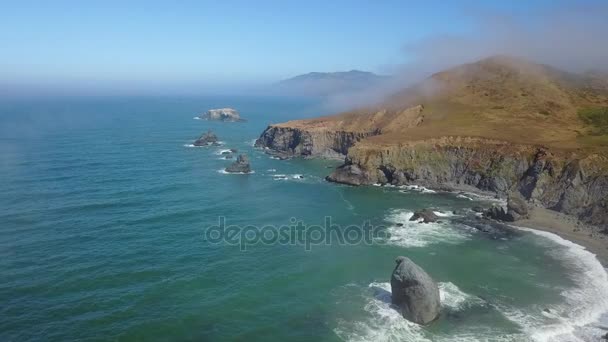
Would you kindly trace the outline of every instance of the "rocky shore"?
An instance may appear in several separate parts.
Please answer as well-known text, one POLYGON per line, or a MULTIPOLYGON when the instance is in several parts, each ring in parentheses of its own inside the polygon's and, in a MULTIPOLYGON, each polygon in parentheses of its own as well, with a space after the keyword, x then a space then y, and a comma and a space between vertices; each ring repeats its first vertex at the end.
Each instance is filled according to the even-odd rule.
POLYGON ((352 185, 386 184, 399 185, 417 184, 430 188, 451 191, 476 189, 492 193, 504 199, 510 191, 518 193, 529 203, 573 216, 588 224, 608 227, 608 169, 608 157, 597 154, 583 154, 575 152, 554 151, 540 146, 518 145, 497 140, 463 137, 448 137, 396 144, 376 144, 372 139, 362 140, 375 134, 365 136, 346 132, 316 134, 295 128, 269 126, 255 144, 259 147, 266 147, 272 151, 292 156, 319 156, 329 145, 333 151, 346 152, 345 162, 327 177, 328 181, 352 185))

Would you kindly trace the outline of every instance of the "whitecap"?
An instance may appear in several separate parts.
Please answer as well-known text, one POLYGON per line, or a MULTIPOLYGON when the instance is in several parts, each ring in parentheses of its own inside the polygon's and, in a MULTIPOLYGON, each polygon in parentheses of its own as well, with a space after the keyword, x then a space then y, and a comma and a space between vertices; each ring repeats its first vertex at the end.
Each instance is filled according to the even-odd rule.
POLYGON ((497 203, 505 207, 507 203, 506 199, 497 198, 493 196, 489 195, 485 195, 471 192, 464 192, 460 191, 456 196, 458 198, 467 199, 473 201, 475 200, 491 202, 497 203))
POLYGON ((387 243, 407 247, 422 247, 436 243, 448 243, 455 244, 463 242, 469 238, 469 232, 461 229, 452 228, 449 224, 436 222, 430 223, 421 223, 417 221, 409 221, 414 212, 399 209, 397 210, 392 210, 390 214, 385 219, 394 225, 387 228, 390 237, 387 243), (397 224, 402 224, 402 226, 397 226, 397 224))
POLYGON ((222 149, 215 152, 216 155, 223 155, 224 153, 228 154, 232 154, 233 152, 229 149, 222 149))
MULTIPOLYGON (((348 341, 455 341, 481 341, 516 340, 511 337, 499 335, 495 332, 483 333, 480 337, 470 333, 446 336, 432 333, 422 326, 404 319, 395 306, 391 305, 391 287, 389 282, 372 282, 367 287, 372 293, 366 300, 363 308, 367 315, 364 321, 354 322, 339 320, 338 327, 333 330, 341 339, 348 341)), ((457 310, 470 304, 483 302, 476 297, 463 292, 453 282, 438 283, 442 303, 442 310, 457 310)))
POLYGON ((197 116, 198 117, 193 117, 194 120, 203 120, 201 118, 197 116))
POLYGON ((457 216, 452 213, 448 211, 433 211, 434 214, 439 217, 450 217, 457 216))
POLYGON ((276 172, 276 169, 268 169, 267 172, 276 172))
POLYGON ((369 317, 366 321, 356 322, 339 321, 338 327, 333 331, 342 339, 348 341, 430 341, 424 337, 423 327, 419 325, 404 319, 402 316, 391 304, 390 283, 372 283, 368 286, 374 292, 373 297, 367 299, 364 308, 369 317))
POLYGON ((553 257, 559 260, 571 271, 570 276, 576 286, 562 290, 563 303, 548 306, 549 313, 547 314, 525 312, 521 309, 504 307, 500 309, 506 317, 521 326, 526 333, 533 339, 540 342, 551 341, 593 341, 598 339, 605 331, 595 326, 601 318, 608 318, 608 273, 593 253, 587 251, 584 247, 564 239, 553 233, 515 226, 514 227, 545 238, 555 243, 554 247, 549 249, 548 253, 553 257))
POLYGON ((414 191, 427 194, 431 194, 438 193, 434 190, 432 190, 422 186, 416 185, 402 185, 404 186, 399 186, 399 188, 409 191, 414 191))
POLYGON ((283 174, 274 174, 270 176, 272 177, 276 180, 287 180, 291 179, 298 180, 304 179, 304 176, 300 174, 293 174, 289 175, 283 174))
POLYGON ((224 169, 219 169, 221 170, 217 170, 217 172, 222 174, 237 175, 244 175, 253 174, 256 172, 253 170, 247 173, 243 172, 228 172, 224 169))

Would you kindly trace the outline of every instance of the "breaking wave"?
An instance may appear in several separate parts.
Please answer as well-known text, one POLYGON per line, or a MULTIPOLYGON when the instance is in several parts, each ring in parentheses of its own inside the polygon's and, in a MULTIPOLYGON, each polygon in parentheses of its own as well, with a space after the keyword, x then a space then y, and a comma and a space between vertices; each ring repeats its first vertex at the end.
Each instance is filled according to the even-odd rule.
MULTIPOLYGON (((433 222, 435 223, 423 223, 408 220, 414 213, 410 211, 397 209, 398 210, 392 210, 385 220, 392 224, 387 230, 391 234, 387 243, 407 247, 423 247, 435 243, 450 243, 455 244, 463 242, 469 238, 469 234, 466 230, 454 228, 447 223, 433 222)), ((435 212, 439 216, 452 216, 450 214, 435 212)))

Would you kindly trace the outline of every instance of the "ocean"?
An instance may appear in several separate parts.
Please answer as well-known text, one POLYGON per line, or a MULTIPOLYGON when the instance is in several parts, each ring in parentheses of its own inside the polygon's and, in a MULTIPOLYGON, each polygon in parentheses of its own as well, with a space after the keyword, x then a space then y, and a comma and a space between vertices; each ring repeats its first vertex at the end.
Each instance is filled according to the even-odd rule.
POLYGON ((351 187, 326 182, 324 178, 340 161, 294 159, 277 161, 252 144, 268 124, 328 114, 316 99, 249 97, 91 97, 0 101, 0 341, 136 340, 147 341, 273 341, 597 341, 608 329, 608 274, 591 252, 549 233, 523 229, 513 236, 494 238, 457 221, 459 211, 495 200, 466 194, 438 192, 423 188, 351 187), (396 256, 405 255, 425 269, 439 283, 442 299, 442 316, 426 328, 406 321, 391 307, 389 279, 396 256), (342 235, 348 239, 317 239, 309 245, 288 234, 273 240, 279 229, 301 223, 322 237, 330 220, 335 237, 342 235), (247 123, 222 123, 193 119, 208 109, 228 106, 238 109, 247 123), (249 156, 254 174, 226 174, 221 171, 231 162, 221 154, 232 147, 249 156), (440 223, 421 224, 407 220, 415 210, 431 207, 442 216, 440 223), (192 147, 193 140, 211 128, 220 138, 222 146, 192 147), (244 234, 238 237, 215 239, 221 222, 244 234), (258 235, 264 226, 271 236, 258 235))

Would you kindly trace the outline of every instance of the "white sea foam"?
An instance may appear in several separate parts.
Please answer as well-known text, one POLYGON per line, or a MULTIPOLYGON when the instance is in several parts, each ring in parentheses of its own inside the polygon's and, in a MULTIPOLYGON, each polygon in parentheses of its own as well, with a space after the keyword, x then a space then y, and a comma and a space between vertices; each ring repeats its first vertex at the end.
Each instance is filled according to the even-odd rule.
POLYGON ((608 273, 594 255, 583 247, 549 232, 520 227, 516 228, 536 234, 554 242, 556 247, 549 249, 550 255, 561 261, 571 271, 570 275, 576 287, 565 289, 561 294, 564 300, 561 304, 548 306, 550 312, 545 314, 524 312, 520 309, 510 308, 503 308, 505 316, 522 327, 533 340, 541 342, 548 341, 594 341, 607 332, 595 326, 601 318, 608 319, 608 273))
POLYGON ((225 153, 230 153, 231 155, 232 151, 229 149, 222 149, 215 152, 216 155, 221 155, 225 153))
MULTIPOLYGON (((348 341, 411 341, 415 342, 438 341, 487 341, 491 335, 492 341, 507 340, 495 333, 479 336, 472 334, 451 335, 449 336, 434 334, 422 326, 406 320, 402 316, 391 303, 391 288, 389 282, 373 282, 367 286, 373 295, 367 298, 364 307, 367 316, 364 321, 355 322, 339 321, 338 327, 333 331, 342 339, 348 341)), ((442 309, 454 311, 465 307, 469 304, 474 304, 482 301, 476 297, 462 292, 454 283, 439 283, 440 295, 442 302, 442 309)))
POLYGON ((247 173, 243 172, 228 172, 224 169, 219 169, 221 170, 217 170, 217 172, 222 174, 239 175, 244 175, 253 174, 256 172, 253 170, 247 173))
POLYGON ((404 185, 398 187, 407 191, 413 191, 427 194, 431 194, 438 193, 434 190, 432 190, 422 186, 416 185, 404 185))
POLYGON ((267 172, 276 172, 276 169, 268 169, 267 172))
POLYGON ((253 140, 246 141, 245 143, 252 147, 255 147, 255 143, 257 139, 253 139, 253 140))
POLYGON ((193 117, 194 120, 203 120, 199 117, 193 117))
POLYGON ((459 198, 466 199, 473 201, 477 200, 480 201, 494 202, 503 206, 506 206, 507 202, 506 199, 497 198, 493 196, 489 195, 484 195, 471 192, 459 192, 457 196, 455 197, 459 198))
POLYGON ((408 221, 413 214, 412 211, 400 210, 392 210, 390 214, 386 217, 386 221, 395 224, 387 229, 390 234, 388 243, 407 247, 423 247, 435 243, 449 243, 456 244, 464 241, 469 238, 469 234, 466 230, 452 228, 449 224, 436 222, 432 223, 422 223, 415 221, 408 221), (402 224, 402 226, 397 226, 397 224, 402 224))
POLYGON ((390 283, 370 283, 369 288, 374 292, 373 296, 367 299, 364 308, 369 317, 366 321, 356 322, 349 322, 343 321, 339 322, 339 326, 334 330, 337 335, 344 340, 349 341, 428 341, 424 335, 423 327, 404 319, 402 316, 391 304, 390 283))
POLYGON ((291 179, 295 180, 299 180, 304 179, 304 176, 300 174, 293 174, 289 175, 283 174, 274 174, 270 176, 272 177, 276 180, 289 180, 291 179))
POLYGON ((444 211, 433 211, 434 214, 439 217, 450 217, 457 216, 452 213, 453 212, 444 211))

